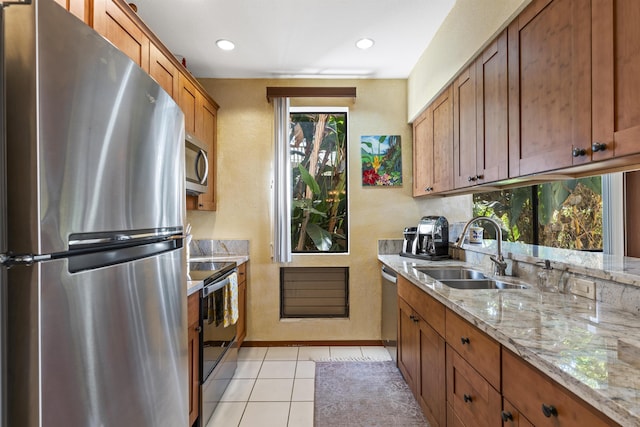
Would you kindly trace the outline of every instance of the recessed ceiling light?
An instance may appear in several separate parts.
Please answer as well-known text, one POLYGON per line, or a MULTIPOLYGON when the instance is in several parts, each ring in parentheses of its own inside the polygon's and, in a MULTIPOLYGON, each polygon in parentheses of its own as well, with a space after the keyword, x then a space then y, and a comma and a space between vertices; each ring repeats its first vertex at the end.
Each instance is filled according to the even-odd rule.
POLYGON ((234 43, 228 40, 224 39, 221 39, 216 41, 216 45, 221 49, 227 51, 233 50, 235 47, 234 43))
POLYGON ((365 50, 370 48, 375 44, 374 40, 367 38, 362 38, 356 42, 356 46, 360 49, 365 50))

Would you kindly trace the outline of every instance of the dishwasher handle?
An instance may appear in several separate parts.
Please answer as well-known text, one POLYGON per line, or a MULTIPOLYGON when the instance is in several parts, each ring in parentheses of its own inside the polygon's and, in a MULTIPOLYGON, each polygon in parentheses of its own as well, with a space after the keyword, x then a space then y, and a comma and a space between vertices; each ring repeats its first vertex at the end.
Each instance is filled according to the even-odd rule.
POLYGON ((397 276, 395 272, 391 270, 387 269, 385 265, 384 264, 381 268, 381 274, 384 279, 392 283, 392 284, 396 284, 397 282, 397 276))

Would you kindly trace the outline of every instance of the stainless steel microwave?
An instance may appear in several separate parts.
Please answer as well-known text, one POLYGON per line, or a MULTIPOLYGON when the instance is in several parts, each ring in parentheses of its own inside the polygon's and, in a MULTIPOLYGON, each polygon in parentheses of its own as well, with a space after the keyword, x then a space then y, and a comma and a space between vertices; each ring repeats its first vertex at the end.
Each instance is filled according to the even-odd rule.
POLYGON ((190 133, 185 133, 185 165, 186 187, 187 193, 196 195, 207 192, 207 184, 209 168, 208 159, 207 146, 190 133))

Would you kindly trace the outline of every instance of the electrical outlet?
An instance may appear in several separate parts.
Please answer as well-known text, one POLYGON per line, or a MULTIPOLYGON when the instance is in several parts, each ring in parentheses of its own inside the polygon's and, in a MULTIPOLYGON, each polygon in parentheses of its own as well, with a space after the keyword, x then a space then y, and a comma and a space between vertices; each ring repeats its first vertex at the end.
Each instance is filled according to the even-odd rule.
POLYGON ((568 280, 569 289, 572 294, 588 298, 594 300, 596 299, 596 285, 594 281, 580 278, 573 277, 568 280))

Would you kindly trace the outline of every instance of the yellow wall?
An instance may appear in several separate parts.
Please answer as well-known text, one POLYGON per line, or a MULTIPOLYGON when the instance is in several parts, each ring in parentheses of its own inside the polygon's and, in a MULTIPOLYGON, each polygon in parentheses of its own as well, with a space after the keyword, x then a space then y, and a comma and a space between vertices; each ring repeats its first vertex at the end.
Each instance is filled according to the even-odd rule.
POLYGON ((411 123, 440 91, 450 83, 458 72, 498 34, 531 0, 457 0, 451 11, 414 67, 408 79, 408 119, 411 123))
MULTIPOLYGON (((451 221, 468 220, 471 213, 470 196, 415 200, 411 197, 412 177, 412 128, 407 123, 407 80, 257 80, 201 79, 203 85, 219 105, 217 158, 218 174, 218 212, 188 212, 187 219, 193 225, 195 239, 250 239, 250 262, 248 298, 248 340, 255 341, 363 340, 380 339, 381 284, 377 257, 377 239, 402 238, 403 227, 414 225, 422 215, 443 214, 451 221), (294 255, 293 266, 350 266, 350 319, 279 320, 279 265, 271 261, 271 225, 270 212, 273 147, 273 109, 266 99, 266 86, 357 86, 357 100, 315 100, 307 105, 349 106, 349 136, 350 255, 294 255), (383 188, 361 187, 360 135, 393 134, 401 135, 404 184, 403 188, 383 188)), ((291 105, 304 105, 299 100, 291 105)))

